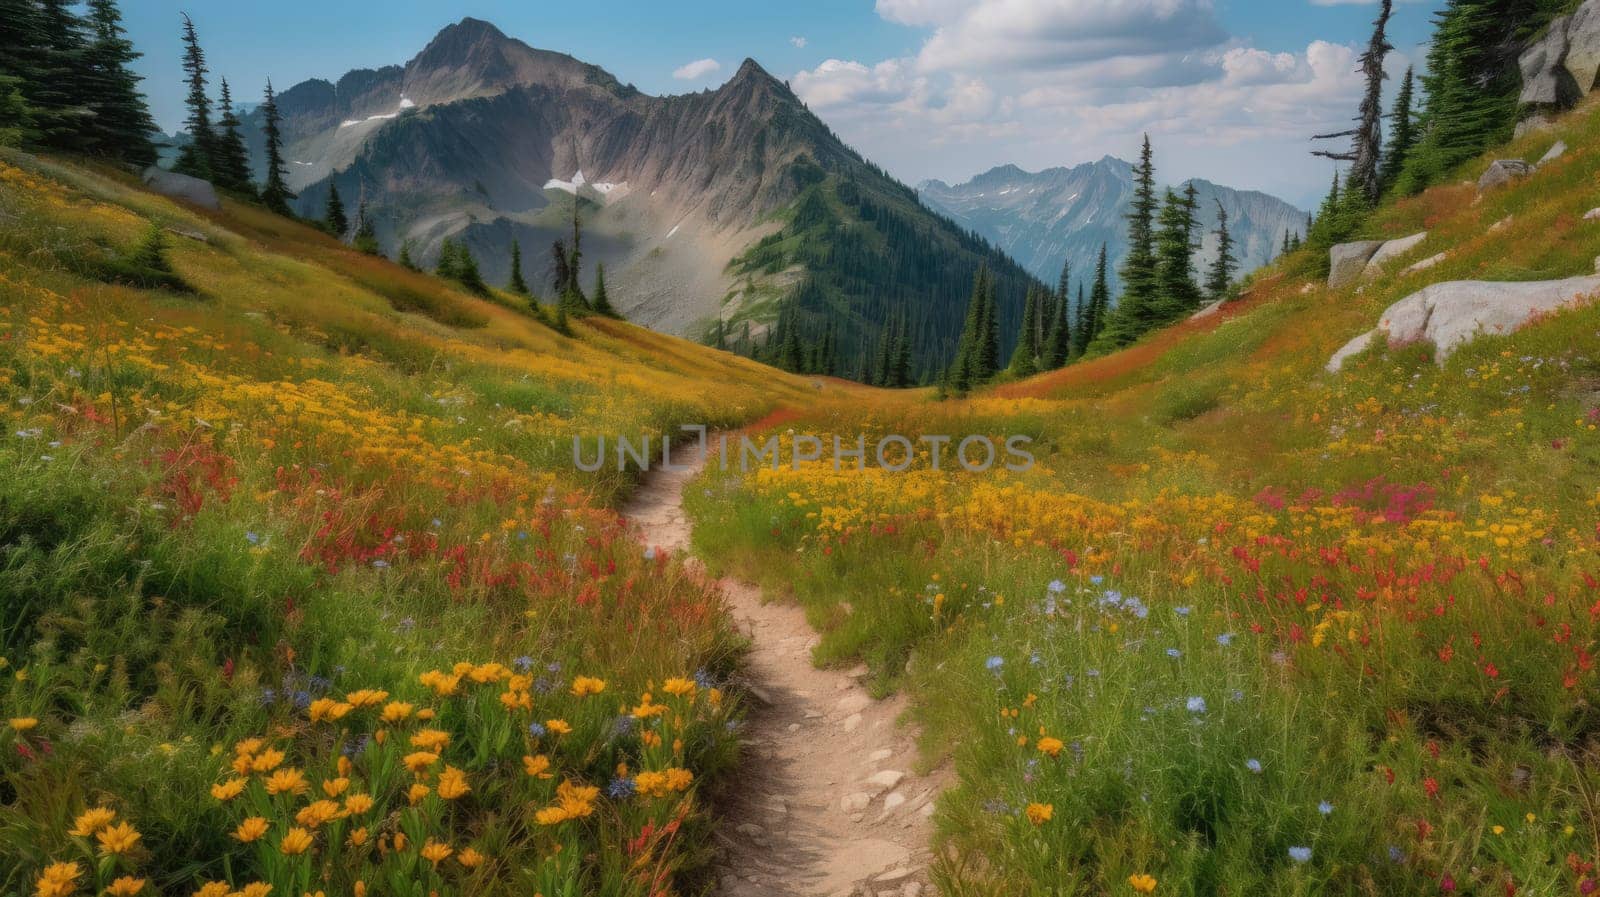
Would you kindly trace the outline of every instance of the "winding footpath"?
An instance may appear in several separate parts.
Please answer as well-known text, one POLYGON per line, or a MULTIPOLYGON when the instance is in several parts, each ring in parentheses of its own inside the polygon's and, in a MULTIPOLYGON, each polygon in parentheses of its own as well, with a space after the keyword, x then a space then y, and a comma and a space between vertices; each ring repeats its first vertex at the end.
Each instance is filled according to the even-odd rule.
MULTIPOLYGON (((906 703, 901 695, 877 702, 864 690, 865 666, 846 672, 816 669, 810 657, 819 640, 797 606, 764 603, 759 587, 732 578, 719 581, 738 627, 751 639, 744 686, 751 697, 743 741, 745 765, 738 791, 725 806, 718 837, 722 840, 718 894, 736 897, 931 897, 927 868, 936 777, 917 777, 910 769, 916 754, 913 732, 897 723, 906 703)), ((692 527, 682 508, 683 491, 705 466, 698 445, 680 448, 673 460, 688 469, 654 469, 622 512, 639 528, 643 542, 660 550, 689 551, 692 527)))

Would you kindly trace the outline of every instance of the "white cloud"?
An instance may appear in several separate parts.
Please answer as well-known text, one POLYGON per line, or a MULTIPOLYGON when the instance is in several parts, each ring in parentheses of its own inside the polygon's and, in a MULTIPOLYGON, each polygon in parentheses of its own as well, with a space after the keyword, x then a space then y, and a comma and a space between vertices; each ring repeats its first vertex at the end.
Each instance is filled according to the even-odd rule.
POLYGON ((681 80, 698 80, 715 73, 721 69, 721 64, 713 58, 705 58, 690 62, 676 69, 672 74, 673 78, 681 80))
POLYGON ((1210 0, 969 0, 959 14, 939 23, 919 54, 919 64, 930 70, 953 70, 977 66, 1024 70, 1050 70, 1115 57, 1195 52, 1221 45, 1228 37, 1216 20, 1210 0))
POLYGON ((807 46, 808 42, 806 37, 797 35, 790 38, 788 43, 797 48, 803 49, 807 46))
MULTIPOLYGON (((1330 163, 1311 157, 1309 135, 1344 128, 1354 114, 1364 82, 1355 67, 1359 48, 1317 40, 1292 53, 1263 49, 1227 35, 1217 23, 1210 0, 875 0, 881 18, 923 29, 923 43, 904 55, 880 61, 832 59, 790 78, 795 92, 864 154, 912 182, 925 177, 964 178, 1006 161, 1033 168, 1073 164, 1107 155, 1135 155, 1141 131, 1151 133, 1164 180, 1200 176, 1236 186, 1273 191, 1302 202, 1324 187, 1330 163)), ((1407 53, 1392 53, 1386 67, 1396 76, 1406 67, 1407 53)))

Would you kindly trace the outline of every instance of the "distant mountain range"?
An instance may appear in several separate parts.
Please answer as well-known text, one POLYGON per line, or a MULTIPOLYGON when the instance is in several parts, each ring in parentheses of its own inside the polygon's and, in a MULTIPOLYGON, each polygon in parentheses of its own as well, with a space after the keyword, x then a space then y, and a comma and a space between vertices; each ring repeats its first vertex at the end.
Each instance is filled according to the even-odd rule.
MULTIPOLYGON (((1134 165, 1109 156, 1070 168, 1058 167, 1032 173, 1013 165, 997 167, 955 187, 934 179, 921 184, 918 191, 925 203, 998 246, 1035 275, 1054 284, 1065 261, 1070 261, 1075 278, 1091 276, 1101 244, 1109 246, 1113 294, 1118 287, 1116 271, 1128 252, 1126 219, 1133 197, 1134 165)), ((1256 191, 1241 191, 1196 179, 1195 184, 1204 237, 1196 256, 1201 271, 1216 257, 1217 203, 1226 210, 1242 273, 1261 267, 1277 255, 1286 232, 1305 234, 1307 213, 1278 198, 1256 191)))
MULTIPOLYGON (((551 243, 570 234, 574 202, 583 216, 585 277, 591 284, 596 263, 605 262, 610 296, 631 319, 663 331, 704 337, 720 318, 730 339, 762 338, 785 298, 796 298, 798 326, 815 342, 832 327, 838 354, 848 362, 870 354, 885 321, 904 317, 910 325, 915 369, 933 371, 953 355, 974 273, 982 261, 997 272, 1002 332, 1014 331, 1031 278, 1005 254, 920 204, 915 191, 891 178, 846 146, 779 81, 749 59, 717 90, 667 97, 648 96, 593 65, 511 39, 487 22, 468 18, 445 28, 406 65, 351 71, 335 82, 308 80, 278 95, 291 181, 301 214, 318 217, 333 182, 352 211, 364 199, 389 254, 410 242, 413 257, 431 262, 445 237, 463 241, 476 253, 488 279, 502 284, 509 273, 509 244, 520 241, 530 282, 546 286, 551 243)), ((245 118, 258 172, 264 153, 257 110, 245 118)))

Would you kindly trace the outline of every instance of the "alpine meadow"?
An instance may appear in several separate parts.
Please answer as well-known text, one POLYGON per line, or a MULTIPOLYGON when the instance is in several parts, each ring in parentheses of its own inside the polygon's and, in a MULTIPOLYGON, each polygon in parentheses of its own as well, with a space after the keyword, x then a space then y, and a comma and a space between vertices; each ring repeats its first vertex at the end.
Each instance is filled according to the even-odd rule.
POLYGON ((1600 0, 864 0, 818 5, 602 0, 579 10, 487 0, 465 18, 436 4, 0 0, 0 894, 36 897, 1099 897, 1103 895, 1590 895, 1600 883, 1600 95, 1600 0))

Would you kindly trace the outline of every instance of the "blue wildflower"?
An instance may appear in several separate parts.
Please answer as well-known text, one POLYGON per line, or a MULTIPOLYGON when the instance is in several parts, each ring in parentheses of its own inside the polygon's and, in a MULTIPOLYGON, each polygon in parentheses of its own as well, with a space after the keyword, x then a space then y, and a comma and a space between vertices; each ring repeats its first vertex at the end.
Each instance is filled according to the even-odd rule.
POLYGON ((530 670, 534 662, 530 656, 524 655, 513 660, 513 666, 518 670, 525 673, 530 670))
POLYGON ((1171 658, 1176 659, 1181 657, 1181 651, 1176 648, 1168 648, 1165 652, 1168 657, 1171 658))
POLYGON ((528 725, 528 732, 531 738, 539 738, 548 733, 544 725, 536 722, 528 725))
POLYGON ((1187 606, 1180 606, 1173 608, 1176 614, 1181 617, 1185 617, 1189 615, 1191 611, 1191 608, 1187 606))
POLYGON ((258 545, 261 543, 261 539, 260 535, 253 531, 247 531, 245 537, 248 543, 252 545, 258 545))
POLYGON ((1098 586, 1104 583, 1104 577, 1101 575, 1094 575, 1090 577, 1091 584, 1098 586))
POLYGON ((1304 846, 1292 846, 1288 848, 1288 857, 1298 863, 1304 863, 1309 862, 1312 856, 1312 848, 1304 846))
POLYGON ((1189 712, 1199 714, 1206 712, 1207 707, 1205 699, 1200 696, 1190 696, 1186 702, 1186 707, 1189 712))
POLYGON ((1333 814, 1334 809, 1334 805, 1328 801, 1324 800, 1319 803, 1318 808, 1319 813, 1325 816, 1333 814))
POLYGON ((636 785, 633 779, 625 777, 613 778, 607 789, 608 797, 618 800, 625 800, 633 796, 636 792, 636 785))
POLYGON ((1263 768, 1259 760, 1252 758, 1246 760, 1245 765, 1248 770, 1253 773, 1260 774, 1263 768))
POLYGON ((643 554, 644 559, 648 561, 652 561, 656 559, 657 554, 654 546, 646 548, 643 554))
POLYGON ((986 660, 985 665, 988 670, 993 671, 997 671, 1004 665, 1004 659, 999 656, 991 656, 986 660))
POLYGON ((1223 647, 1229 647, 1234 639, 1233 633, 1229 632, 1225 632, 1216 636, 1216 640, 1217 644, 1223 647))
POLYGON ((1054 579, 1047 586, 1047 590, 1052 593, 1058 594, 1064 591, 1066 587, 1064 583, 1058 579, 1054 579))

